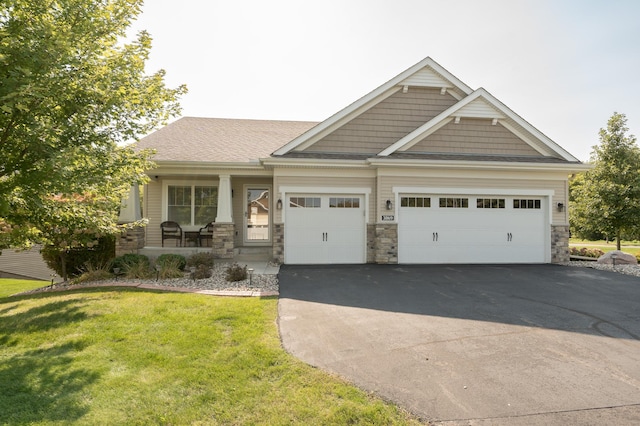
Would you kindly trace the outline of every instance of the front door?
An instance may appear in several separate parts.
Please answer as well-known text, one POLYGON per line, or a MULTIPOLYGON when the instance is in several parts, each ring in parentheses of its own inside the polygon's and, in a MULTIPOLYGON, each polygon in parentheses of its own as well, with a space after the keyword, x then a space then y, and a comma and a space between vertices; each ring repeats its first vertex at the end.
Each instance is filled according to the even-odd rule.
POLYGON ((266 187, 245 187, 246 200, 244 216, 245 222, 244 243, 268 243, 270 240, 270 219, 271 209, 270 188, 266 187))

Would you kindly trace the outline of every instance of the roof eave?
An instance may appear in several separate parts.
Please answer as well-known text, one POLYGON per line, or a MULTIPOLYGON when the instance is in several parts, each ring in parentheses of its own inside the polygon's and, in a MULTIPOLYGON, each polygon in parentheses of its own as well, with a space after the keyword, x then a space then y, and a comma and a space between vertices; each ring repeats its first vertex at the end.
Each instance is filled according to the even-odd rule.
POLYGON ((591 169, 593 165, 581 163, 549 163, 527 162, 497 161, 452 160, 423 160, 411 159, 371 158, 367 160, 368 164, 378 167, 390 167, 439 168, 502 170, 513 170, 530 171, 534 170, 543 171, 552 171, 572 173, 577 173, 586 171, 591 169))

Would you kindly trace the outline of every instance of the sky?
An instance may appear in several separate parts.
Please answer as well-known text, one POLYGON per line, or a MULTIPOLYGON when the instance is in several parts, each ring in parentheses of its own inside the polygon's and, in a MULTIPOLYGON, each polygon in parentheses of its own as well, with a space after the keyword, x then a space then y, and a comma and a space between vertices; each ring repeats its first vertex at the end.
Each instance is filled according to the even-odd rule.
POLYGON ((190 92, 182 98, 182 116, 285 120, 322 121, 428 56, 473 89, 483 87, 535 127, 582 161, 588 161, 593 146, 599 143, 599 133, 614 112, 626 114, 629 134, 640 135, 640 0, 325 0, 321 1, 265 0, 147 0, 131 31, 147 30, 154 40, 146 71, 167 70, 166 83, 170 87, 186 84, 190 92))

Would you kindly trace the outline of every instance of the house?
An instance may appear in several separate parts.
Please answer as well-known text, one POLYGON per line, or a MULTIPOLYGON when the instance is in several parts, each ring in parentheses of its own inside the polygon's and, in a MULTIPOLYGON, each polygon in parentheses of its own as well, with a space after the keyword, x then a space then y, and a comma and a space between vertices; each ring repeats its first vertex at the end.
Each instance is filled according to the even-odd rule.
POLYGON ((154 148, 157 168, 149 172, 151 180, 145 187, 143 210, 148 219, 144 247, 161 247, 160 223, 166 220, 177 220, 186 232, 193 232, 212 220, 215 224, 212 251, 220 258, 232 257, 235 249, 246 247, 266 247, 277 261, 289 264, 374 263, 544 263, 568 261, 568 175, 589 168, 485 90, 473 90, 433 60, 427 57, 321 123, 201 118, 184 117, 138 141, 137 148, 154 148))

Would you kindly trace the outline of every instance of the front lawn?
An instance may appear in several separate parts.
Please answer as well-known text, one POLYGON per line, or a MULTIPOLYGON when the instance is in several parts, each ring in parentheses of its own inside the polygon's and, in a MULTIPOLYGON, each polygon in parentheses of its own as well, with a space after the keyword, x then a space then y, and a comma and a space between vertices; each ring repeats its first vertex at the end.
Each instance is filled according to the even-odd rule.
POLYGON ((190 294, 156 292, 133 289, 88 289, 80 291, 0 298, 0 424, 212 424, 420 424, 405 412, 334 377, 304 364, 282 350, 276 326, 277 298, 224 298, 190 294))
POLYGON ((48 282, 36 280, 12 279, 0 279, 0 298, 9 296, 14 294, 47 286, 50 283, 48 282))

